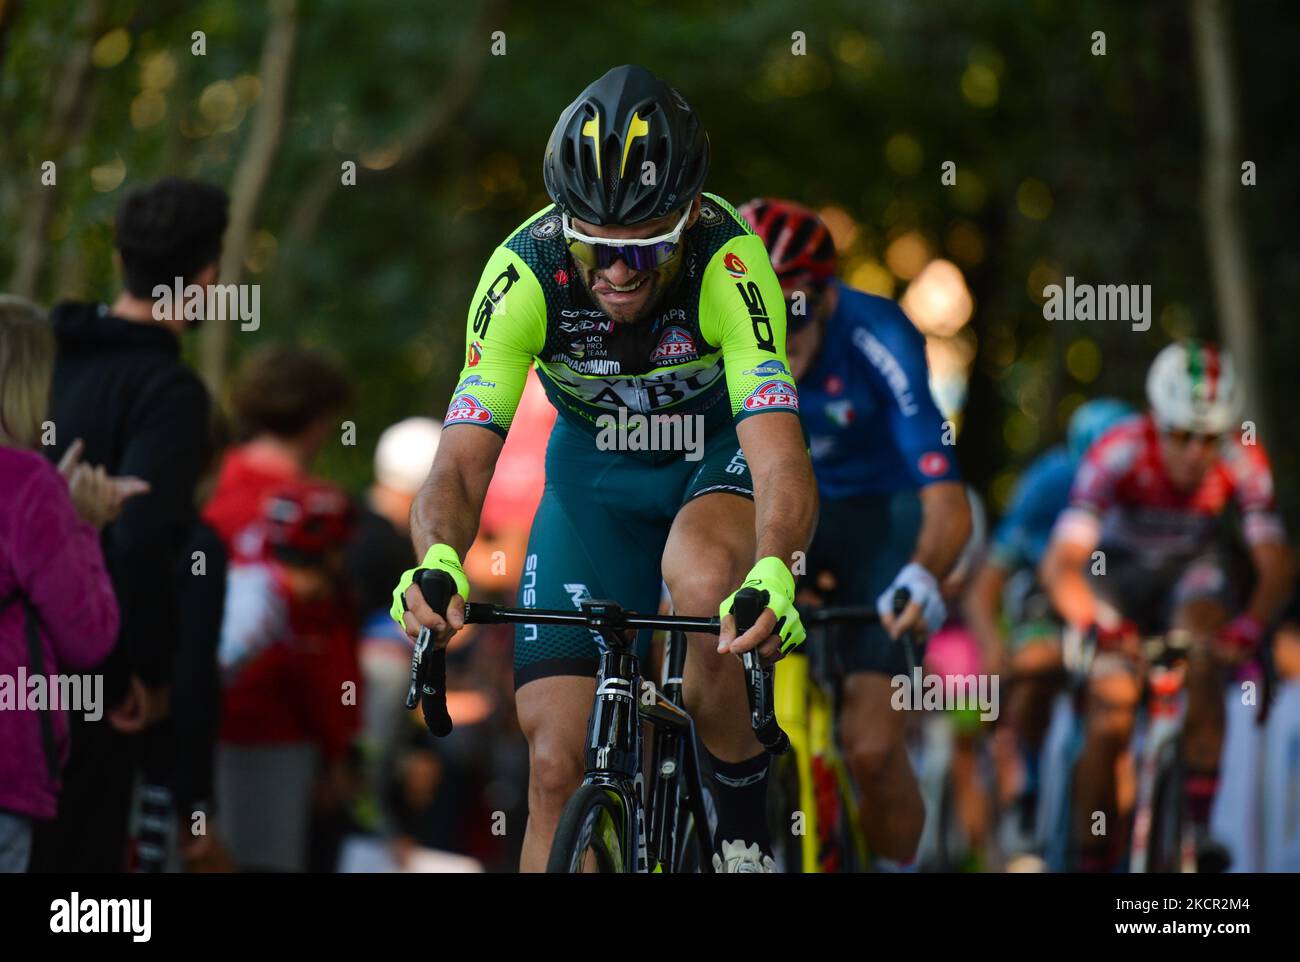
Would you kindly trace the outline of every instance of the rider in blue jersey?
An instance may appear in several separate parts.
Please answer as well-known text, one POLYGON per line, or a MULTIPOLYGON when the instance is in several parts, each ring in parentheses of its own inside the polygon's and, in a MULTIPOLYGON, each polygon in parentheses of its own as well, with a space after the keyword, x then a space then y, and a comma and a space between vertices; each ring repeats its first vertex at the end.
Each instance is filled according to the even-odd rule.
POLYGON ((1005 571, 1034 570, 1047 546, 1056 517, 1068 506, 1069 493, 1078 462, 1064 445, 1057 445, 1042 454, 1027 467, 1018 480, 1006 513, 994 531, 990 545, 989 561, 1005 571))
POLYGON ((841 634, 839 656, 845 672, 840 723, 845 755, 859 788, 864 836, 873 855, 904 864, 913 858, 924 823, 924 806, 904 745, 904 715, 891 706, 892 678, 907 671, 903 650, 896 640, 908 628, 938 629, 947 617, 939 586, 966 543, 970 530, 970 508, 954 460, 952 431, 936 407, 930 391, 924 337, 894 302, 853 289, 834 279, 835 251, 828 229, 815 213, 789 201, 758 199, 739 209, 765 242, 787 301, 787 350, 791 373, 796 378, 821 502, 820 516, 807 567, 829 604, 876 604, 884 624, 841 634), (907 588, 913 601, 896 619, 889 604, 898 588, 907 588))

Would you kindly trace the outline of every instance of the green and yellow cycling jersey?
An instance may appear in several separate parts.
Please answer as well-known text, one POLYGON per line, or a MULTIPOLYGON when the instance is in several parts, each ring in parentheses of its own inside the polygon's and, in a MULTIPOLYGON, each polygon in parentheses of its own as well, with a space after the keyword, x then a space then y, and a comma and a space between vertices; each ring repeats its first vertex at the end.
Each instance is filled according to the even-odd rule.
POLYGON ((734 421, 769 411, 798 412, 797 389, 786 364, 784 299, 762 242, 726 201, 705 193, 697 221, 683 236, 684 251, 667 292, 650 315, 634 324, 616 323, 595 304, 570 260, 558 210, 552 205, 529 218, 490 256, 473 299, 467 325, 466 361, 445 418, 445 425, 476 424, 506 435, 533 362, 559 415, 596 436, 613 421, 625 425, 631 415, 702 415, 706 436, 734 421))

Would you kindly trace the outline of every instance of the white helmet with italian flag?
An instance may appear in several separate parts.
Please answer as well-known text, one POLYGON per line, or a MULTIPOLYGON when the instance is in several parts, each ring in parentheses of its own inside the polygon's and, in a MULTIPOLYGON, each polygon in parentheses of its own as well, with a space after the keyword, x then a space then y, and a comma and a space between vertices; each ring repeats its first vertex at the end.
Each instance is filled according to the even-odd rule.
POLYGON ((1230 356, 1213 345, 1195 340, 1175 341, 1160 351, 1149 369, 1146 385, 1147 395, 1156 421, 1163 430, 1183 430, 1209 435, 1223 434, 1232 428, 1237 417, 1239 392, 1236 373, 1230 356))

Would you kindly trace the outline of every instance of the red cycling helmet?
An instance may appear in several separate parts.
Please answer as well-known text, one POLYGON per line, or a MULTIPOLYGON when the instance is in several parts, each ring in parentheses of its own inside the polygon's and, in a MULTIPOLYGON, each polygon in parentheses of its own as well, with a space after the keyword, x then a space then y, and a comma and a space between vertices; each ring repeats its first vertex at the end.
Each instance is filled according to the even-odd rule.
POLYGON ((355 511, 352 502, 343 491, 331 485, 317 481, 296 481, 274 488, 264 498, 262 512, 265 528, 266 548, 274 555, 287 561, 312 561, 345 544, 351 535, 355 511))
POLYGON ((834 276, 837 258, 835 247, 829 229, 815 212, 792 201, 772 198, 757 198, 741 206, 738 211, 764 242, 774 269, 787 297, 795 290, 803 290, 813 296, 818 295, 834 276))

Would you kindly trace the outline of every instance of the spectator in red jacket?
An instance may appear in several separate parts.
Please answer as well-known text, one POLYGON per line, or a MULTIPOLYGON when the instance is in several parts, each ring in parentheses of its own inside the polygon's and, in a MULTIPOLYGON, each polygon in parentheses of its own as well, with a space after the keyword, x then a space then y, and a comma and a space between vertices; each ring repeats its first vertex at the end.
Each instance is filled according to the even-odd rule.
POLYGON ((312 790, 322 776, 327 787, 340 784, 359 719, 355 610, 340 573, 343 543, 336 529, 332 543, 313 556, 288 554, 275 543, 277 528, 273 510, 286 491, 335 490, 308 480, 308 471, 318 451, 340 431, 340 411, 348 404, 350 388, 344 372, 320 353, 289 347, 271 347, 256 354, 240 374, 232 398, 242 443, 228 453, 204 517, 225 542, 232 561, 219 655, 226 681, 217 769, 218 808, 231 855, 242 868, 300 872, 306 865, 312 790))
POLYGON ((46 414, 55 353, 53 333, 38 308, 17 298, 0 296, 0 492, 0 656, 0 872, 25 872, 30 854, 33 820, 50 820, 56 815, 62 765, 68 750, 68 722, 63 708, 70 708, 103 725, 103 679, 83 674, 77 686, 47 685, 44 703, 32 704, 31 678, 49 679, 66 671, 82 671, 98 664, 115 645, 120 615, 99 542, 99 528, 115 517, 125 499, 148 488, 137 479, 110 479, 102 469, 80 463, 81 444, 73 444, 57 470, 38 450, 46 414), (79 704, 64 707, 50 700, 56 690, 79 694, 79 704))

